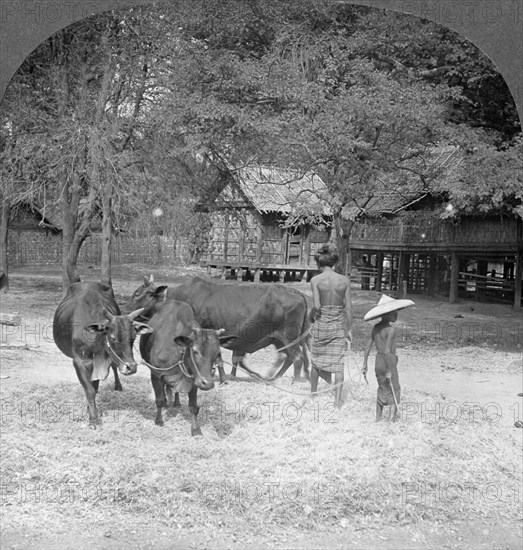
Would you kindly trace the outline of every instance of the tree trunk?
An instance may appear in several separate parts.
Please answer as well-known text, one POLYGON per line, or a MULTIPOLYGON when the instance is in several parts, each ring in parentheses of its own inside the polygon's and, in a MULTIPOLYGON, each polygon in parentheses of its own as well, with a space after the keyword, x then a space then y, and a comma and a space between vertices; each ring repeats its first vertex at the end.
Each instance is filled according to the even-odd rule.
POLYGON ((0 223, 0 290, 6 292, 9 290, 8 267, 8 229, 10 213, 10 201, 6 199, 2 203, 0 223))
POLYGON ((352 221, 343 221, 343 225, 340 215, 338 213, 333 216, 333 229, 328 243, 336 247, 339 259, 336 269, 337 272, 344 274, 345 272, 346 260, 349 249, 350 235, 354 222, 352 221))
POLYGON ((102 232, 101 255, 101 282, 109 286, 112 286, 112 278, 111 273, 112 269, 111 256, 112 230, 112 221, 111 217, 112 201, 112 182, 106 180, 102 194, 102 232))
POLYGON ((81 281, 77 271, 77 262, 80 250, 83 243, 89 234, 94 200, 94 190, 91 189, 88 200, 91 207, 84 209, 80 227, 77 229, 77 223, 80 194, 80 180, 79 176, 75 175, 69 189, 64 190, 62 197, 62 283, 64 296, 70 284, 81 281))

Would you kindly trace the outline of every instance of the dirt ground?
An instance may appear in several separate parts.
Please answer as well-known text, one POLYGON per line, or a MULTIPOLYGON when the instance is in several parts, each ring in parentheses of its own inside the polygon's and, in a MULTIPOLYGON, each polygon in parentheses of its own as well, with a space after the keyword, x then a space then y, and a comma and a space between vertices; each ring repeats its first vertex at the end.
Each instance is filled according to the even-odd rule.
MULTIPOLYGON (((523 464, 520 460, 521 469, 512 475, 518 490, 519 520, 486 515, 475 519, 459 517, 459 507, 454 521, 418 521, 406 524, 382 519, 376 513, 373 521, 342 519, 315 524, 317 528, 305 532, 297 523, 272 522, 266 529, 255 528, 243 515, 216 523, 215 518, 208 524, 165 527, 165 523, 151 524, 151 516, 111 509, 112 516, 91 518, 87 509, 75 507, 73 516, 64 506, 59 517, 44 521, 45 510, 40 521, 22 515, 33 512, 32 508, 17 514, 6 495, 2 494, 2 513, 7 520, 2 530, 2 548, 158 548, 304 548, 520 548, 522 542, 521 485, 523 464)), ((396 326, 399 334, 398 351, 400 376, 405 397, 402 410, 402 430, 408 430, 409 424, 464 421, 466 416, 472 424, 502 429, 507 445, 521 449, 523 431, 513 427, 515 420, 523 420, 523 399, 516 394, 523 391, 523 318, 508 306, 464 301, 455 304, 413 296, 416 306, 403 312, 396 326), (419 396, 427 396, 428 406, 419 396)), ((1 312, 21 315, 21 327, 1 326, 0 390, 3 403, 7 405, 27 387, 34 388, 38 395, 69 388, 80 398, 82 394, 70 360, 59 353, 52 339, 52 316, 61 295, 59 275, 54 268, 12 271, 10 293, 0 296, 1 312)), ((354 288, 353 301, 356 320, 353 346, 347 357, 346 372, 350 384, 348 398, 372 403, 377 384, 370 374, 368 388, 361 379, 362 351, 371 326, 362 321, 363 314, 378 301, 377 293, 354 288)), ((127 297, 138 285, 147 268, 143 266, 127 266, 115 272, 113 285, 118 298, 127 297)), ((186 275, 200 272, 197 267, 184 270, 154 269, 155 280, 171 284, 179 283, 186 275)), ((130 388, 140 385, 140 393, 153 415, 153 396, 145 367, 141 366, 130 388)), ((264 350, 248 357, 249 366, 263 375, 274 357, 273 350, 264 350)), ((18 429, 23 436, 25 425, 10 423, 8 408, 3 407, 0 428, 12 439, 18 429)), ((219 395, 230 395, 239 388, 254 387, 243 378, 219 388, 219 395)), ((305 394, 308 384, 291 384, 289 371, 282 383, 305 394)), ((66 434, 49 432, 49 444, 63 444, 66 434)), ((98 269, 86 267, 81 280, 97 280, 98 269)), ((2 462, 2 489, 7 472, 16 472, 16 467, 2 462)), ((84 423, 75 423, 76 437, 89 432, 84 423)), ((294 287, 310 294, 308 284, 296 283, 294 287)), ((224 351, 225 361, 230 360, 230 352, 224 351)), ((350 409, 343 414, 350 415, 357 409, 350 409)), ((129 380, 123 379, 124 393, 129 380)), ((492 457, 500 456, 492 447, 492 457)), ((117 392, 107 392, 108 399, 117 392)), ((248 430, 257 430, 253 423, 248 430)))

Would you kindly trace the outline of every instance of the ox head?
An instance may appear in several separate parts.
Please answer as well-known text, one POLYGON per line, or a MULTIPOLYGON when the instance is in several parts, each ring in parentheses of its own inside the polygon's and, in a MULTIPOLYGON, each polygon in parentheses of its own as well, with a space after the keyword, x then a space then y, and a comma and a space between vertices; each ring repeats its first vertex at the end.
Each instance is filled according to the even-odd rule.
POLYGON ((144 308, 144 314, 146 317, 150 314, 155 303, 164 299, 168 287, 164 285, 158 286, 155 285, 152 273, 150 277, 144 276, 144 283, 138 287, 127 301, 124 307, 124 311, 131 311, 138 308, 144 308))
MULTIPOLYGON (((177 346, 185 348, 185 364, 192 376, 195 384, 199 389, 206 391, 214 388, 214 376, 216 368, 223 366, 223 361, 221 356, 220 345, 237 338, 236 336, 227 336, 223 334, 223 329, 218 331, 211 329, 202 329, 198 324, 194 323, 188 336, 184 335, 179 335, 174 338, 174 342, 177 346)), ((165 382, 170 383, 167 376, 165 382)))
POLYGON ((137 367, 137 363, 134 358, 132 348, 136 336, 153 332, 153 329, 147 325, 136 321, 136 318, 143 314, 143 309, 139 309, 127 315, 114 315, 103 308, 103 314, 107 322, 89 324, 84 327, 87 331, 94 333, 103 335, 105 350, 113 363, 118 365, 120 372, 125 375, 136 374, 137 367))

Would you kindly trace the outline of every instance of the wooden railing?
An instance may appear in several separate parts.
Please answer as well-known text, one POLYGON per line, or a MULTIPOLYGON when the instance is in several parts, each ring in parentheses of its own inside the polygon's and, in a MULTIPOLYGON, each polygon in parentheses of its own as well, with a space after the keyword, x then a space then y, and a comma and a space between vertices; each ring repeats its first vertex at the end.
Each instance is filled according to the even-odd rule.
POLYGON ((507 245, 521 243, 522 239, 522 233, 521 224, 514 220, 501 221, 495 220, 469 220, 456 224, 449 221, 430 218, 424 220, 403 220, 357 223, 352 227, 351 242, 411 243, 468 244, 484 244, 501 243, 507 245))

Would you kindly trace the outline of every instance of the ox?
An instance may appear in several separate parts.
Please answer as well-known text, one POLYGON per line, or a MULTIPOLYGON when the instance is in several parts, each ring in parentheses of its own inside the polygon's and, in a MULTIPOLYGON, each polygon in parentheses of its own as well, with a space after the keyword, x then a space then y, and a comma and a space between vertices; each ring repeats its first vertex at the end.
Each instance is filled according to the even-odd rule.
POLYGON ((174 406, 179 406, 179 392, 188 393, 191 418, 191 435, 202 435, 197 418, 199 411, 197 400, 197 389, 206 391, 214 388, 214 372, 216 364, 221 364, 220 344, 224 344, 236 338, 222 335, 222 331, 218 331, 200 328, 195 319, 193 310, 188 304, 174 300, 169 301, 149 304, 143 313, 144 317, 149 318, 149 324, 154 331, 140 339, 140 352, 145 365, 151 370, 151 380, 155 394, 157 413, 155 421, 156 425, 163 426, 162 409, 170 399, 172 391, 176 392, 174 406))
POLYGON ((111 287, 99 283, 79 282, 70 285, 66 294, 55 311, 53 323, 53 335, 55 343, 61 352, 72 359, 78 378, 84 389, 87 398, 90 424, 93 428, 100 423, 95 400, 100 380, 106 379, 111 365, 115 374, 115 390, 121 390, 117 367, 123 375, 134 374, 138 368, 133 356, 132 347, 135 337, 140 334, 150 333, 152 329, 146 325, 135 320, 141 314, 142 310, 135 311, 127 315, 121 315, 111 287))
MULTIPOLYGON (((295 379, 299 379, 302 365, 308 379, 309 373, 309 362, 306 347, 308 338, 305 334, 310 327, 307 315, 308 306, 306 297, 297 290, 286 288, 282 285, 268 283, 243 285, 232 283, 216 282, 197 276, 192 277, 183 284, 175 288, 154 285, 153 275, 144 278, 144 283, 135 291, 126 304, 127 310, 146 306, 150 303, 174 299, 188 303, 194 311, 197 322, 204 328, 219 329, 223 327, 228 334, 235 334, 237 338, 221 345, 233 352, 231 377, 236 377, 237 365, 250 372, 244 363, 245 353, 253 353, 272 344, 278 348, 287 347, 280 353, 271 371, 271 375, 282 376, 293 362, 295 379)), ((220 369, 220 378, 223 383, 224 373, 220 369)))

